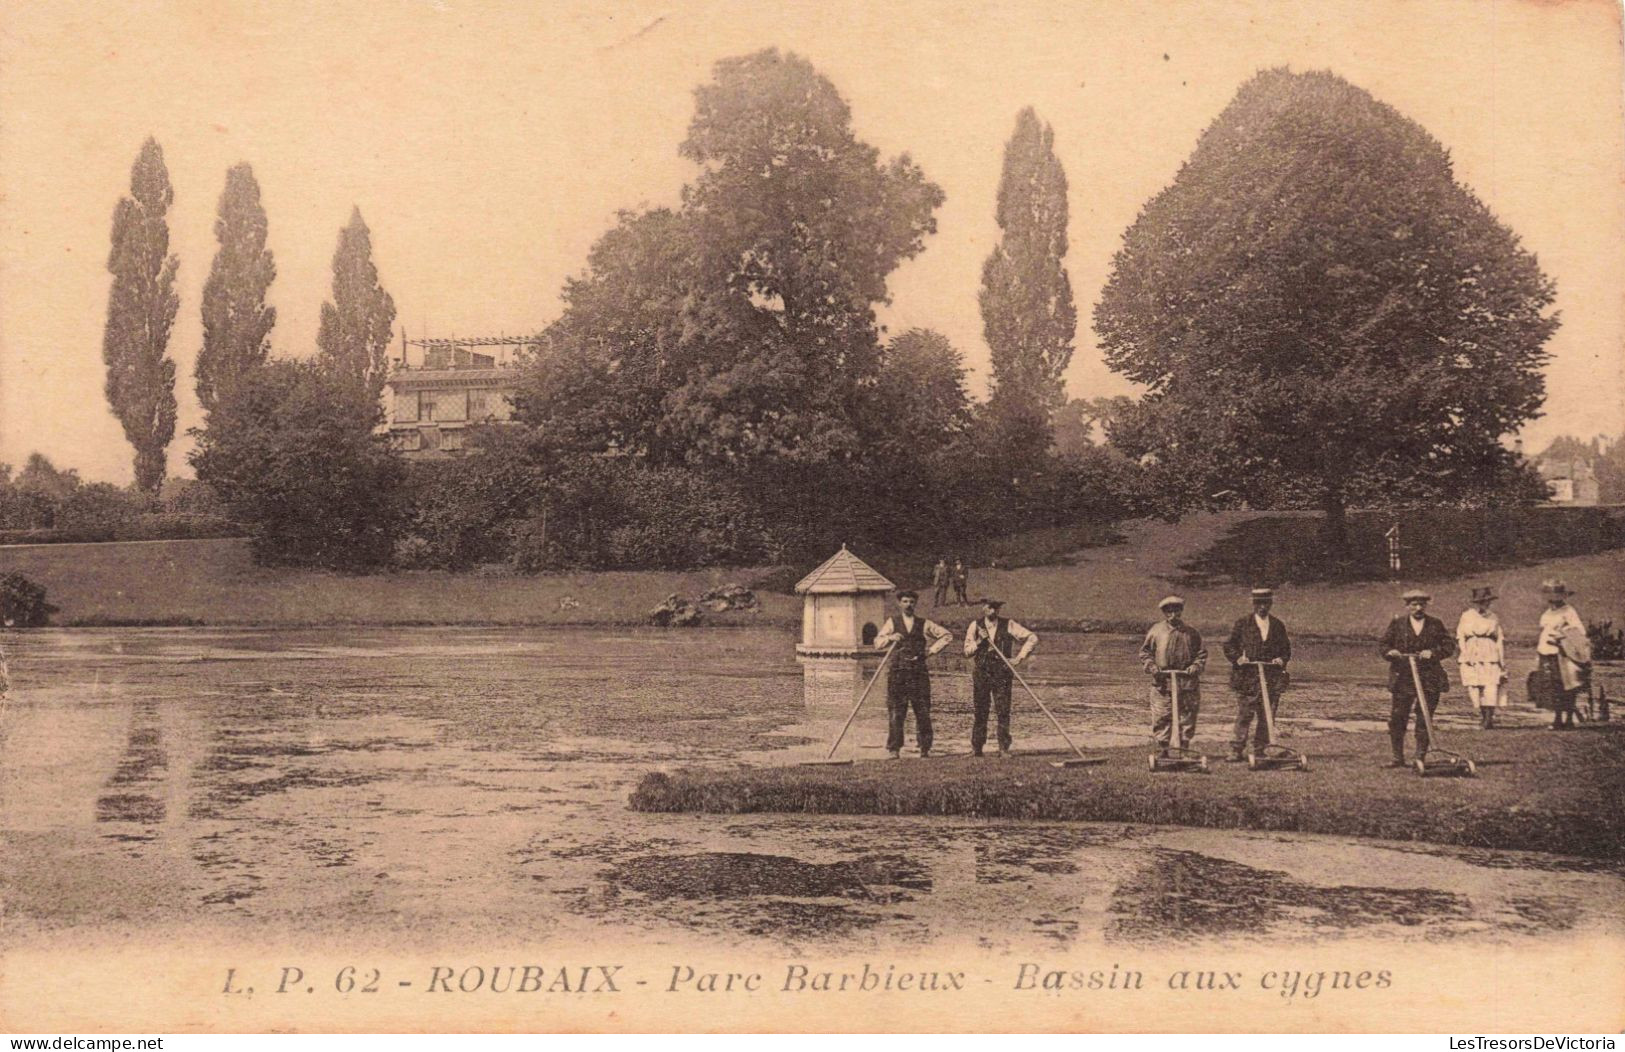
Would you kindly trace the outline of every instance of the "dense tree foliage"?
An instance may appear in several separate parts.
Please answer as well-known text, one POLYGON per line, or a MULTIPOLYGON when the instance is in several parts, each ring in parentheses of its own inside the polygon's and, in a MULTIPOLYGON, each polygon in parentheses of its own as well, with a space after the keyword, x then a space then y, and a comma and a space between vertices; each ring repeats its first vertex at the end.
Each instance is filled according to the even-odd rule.
POLYGON ((400 528, 403 469, 399 458, 372 431, 373 413, 365 392, 357 392, 354 374, 336 372, 324 361, 273 360, 242 379, 236 397, 219 404, 191 459, 199 480, 210 486, 249 532, 257 560, 265 563, 354 570, 387 566, 400 528))
POLYGON ((190 480, 168 479, 157 497, 133 487, 119 487, 103 482, 85 483, 74 469, 58 469, 47 457, 35 452, 14 476, 10 465, 0 464, 0 541, 7 543, 46 543, 173 539, 234 535, 234 528, 208 500, 206 493, 187 493, 207 489, 190 480))
POLYGON ((1144 400, 1114 426, 1114 437, 1132 452, 1155 454, 1163 482, 1187 505, 1226 490, 1246 495, 1283 477, 1313 481, 1332 541, 1340 538, 1350 493, 1374 480, 1411 483, 1444 495, 1465 492, 1511 470, 1512 455, 1498 440, 1538 412, 1543 399, 1544 344, 1556 329, 1553 286, 1518 240, 1469 190, 1455 182, 1448 152, 1417 124, 1331 73, 1296 74, 1277 69, 1254 76, 1206 131, 1170 186, 1150 200, 1126 235, 1095 313, 1095 328, 1111 367, 1150 389, 1144 400))
POLYGON ((113 274, 104 331, 103 356, 106 367, 105 394, 135 452, 134 467, 137 486, 146 492, 155 492, 164 480, 167 447, 174 435, 177 406, 174 393, 175 364, 167 355, 168 339, 180 304, 174 286, 179 259, 170 253, 167 214, 174 197, 161 147, 153 138, 147 138, 132 168, 130 194, 119 201, 114 213, 107 269, 113 274))
POLYGON ((641 213, 621 213, 618 223, 591 248, 585 274, 567 282, 563 292, 565 312, 544 334, 544 347, 521 372, 516 401, 519 418, 547 435, 552 446, 588 453, 615 451, 663 463, 681 462, 685 452, 665 425, 663 401, 681 380, 676 349, 682 338, 682 314, 690 272, 691 236, 686 218, 664 209, 641 213))
POLYGON ((1052 416, 1065 402, 1063 374, 1072 357, 1077 314, 1063 260, 1068 250, 1068 183, 1053 146, 1053 130, 1030 107, 1020 111, 1014 132, 1005 149, 995 214, 1002 237, 984 264, 980 302, 985 338, 991 352, 992 386, 987 412, 1011 454, 1035 459, 1050 445, 1052 416))
POLYGON ((1133 408, 1134 400, 1125 395, 1070 399, 1052 415, 1053 447, 1060 454, 1078 454, 1109 442, 1113 425, 1133 408))
POLYGON ((276 310, 264 301, 277 270, 267 245, 267 216, 260 202, 260 189, 249 164, 241 163, 228 170, 215 224, 215 235, 219 245, 202 296, 203 343, 195 367, 196 392, 206 414, 213 411, 220 400, 229 398, 241 377, 264 364, 269 355, 269 334, 275 323, 276 310))
POLYGON ((680 151, 700 167, 678 210, 628 215, 594 247, 586 274, 566 287, 566 313, 552 328, 520 403, 523 418, 585 448, 611 448, 662 463, 687 462, 696 466, 837 463, 858 455, 872 421, 863 418, 881 354, 875 308, 887 299, 886 279, 898 264, 921 251, 943 195, 906 156, 886 161, 852 133, 849 108, 826 78, 800 57, 768 50, 718 63, 712 81, 696 91, 696 111, 680 151))

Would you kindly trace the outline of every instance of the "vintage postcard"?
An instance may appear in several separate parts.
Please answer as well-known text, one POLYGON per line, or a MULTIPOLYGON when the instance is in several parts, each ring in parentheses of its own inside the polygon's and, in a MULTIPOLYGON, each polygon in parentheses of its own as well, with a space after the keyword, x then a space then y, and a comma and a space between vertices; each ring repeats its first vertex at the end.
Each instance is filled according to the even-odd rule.
POLYGON ((0 1028, 13 1033, 852 1031, 1612 1033, 1625 1026, 1625 679, 1625 127, 1620 6, 1612 0, 1191 0, 1187 2, 308 2, 17 0, 0 14, 0 1028))

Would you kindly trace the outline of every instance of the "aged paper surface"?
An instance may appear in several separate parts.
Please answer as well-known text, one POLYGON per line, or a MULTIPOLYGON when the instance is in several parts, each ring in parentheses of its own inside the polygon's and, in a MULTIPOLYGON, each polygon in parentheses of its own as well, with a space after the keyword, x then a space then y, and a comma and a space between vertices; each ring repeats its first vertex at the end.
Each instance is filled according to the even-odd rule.
MULTIPOLYGON (((647 771, 762 758, 748 713, 712 729, 675 725, 669 745, 614 723, 625 684, 758 660, 787 676, 794 631, 762 632, 772 661, 726 641, 707 657, 649 636, 569 635, 567 661, 539 627, 472 638, 331 631, 5 636, 15 684, 0 751, 0 833, 8 856, 0 956, 0 1027, 13 1031, 845 1031, 1619 1031, 1625 1023, 1625 876, 1607 861, 1525 858, 1171 827, 1078 828, 958 819, 633 815, 623 801, 647 771), (529 680, 556 659, 571 670, 548 696, 603 713, 551 738, 526 739, 529 680), (299 722, 271 727, 277 698, 302 708, 299 722), (137 782, 149 821, 127 823, 137 782)), ((1457 172, 1556 278, 1565 326, 1550 348, 1548 417, 1531 425, 1529 442, 1625 431, 1625 230, 1620 9, 1608 0, 1158 3, 423 3, 11 3, 0 18, 0 462, 40 451, 91 480, 129 482, 129 453, 101 394, 108 222, 143 138, 161 141, 176 190, 171 247, 180 257, 180 433, 202 421, 190 391, 216 199, 227 167, 249 160, 261 181, 277 263, 275 353, 301 357, 313 349, 335 233, 356 205, 370 222, 381 273, 413 337, 534 332, 558 316, 558 291, 620 209, 672 204, 695 169, 676 149, 715 62, 773 46, 805 57, 842 92, 858 134, 888 157, 907 152, 947 194, 924 253, 891 275, 887 327, 934 326, 952 337, 985 387, 975 283, 991 244, 1000 151, 1022 106, 1052 124, 1071 187, 1070 275, 1081 313, 1072 394, 1127 393, 1097 353, 1086 322, 1124 228, 1174 173, 1239 85, 1260 69, 1332 70, 1419 122, 1450 149, 1457 172)), ((746 672, 684 689, 780 701, 746 672)), ((1592 609, 1618 610, 1618 587, 1592 609)))

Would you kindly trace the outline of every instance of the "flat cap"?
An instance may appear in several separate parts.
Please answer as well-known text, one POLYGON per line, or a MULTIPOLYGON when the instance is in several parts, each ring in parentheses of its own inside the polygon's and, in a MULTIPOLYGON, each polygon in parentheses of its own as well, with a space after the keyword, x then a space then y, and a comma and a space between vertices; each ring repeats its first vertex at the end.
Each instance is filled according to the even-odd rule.
POLYGON ((1185 600, 1181 597, 1177 595, 1169 595, 1161 600, 1158 605, 1159 609, 1167 609, 1171 607, 1178 607, 1183 608, 1185 604, 1185 600))
POLYGON ((1431 601, 1432 596, 1424 590, 1413 588, 1405 591, 1401 596, 1403 601, 1408 602, 1415 600, 1431 601))

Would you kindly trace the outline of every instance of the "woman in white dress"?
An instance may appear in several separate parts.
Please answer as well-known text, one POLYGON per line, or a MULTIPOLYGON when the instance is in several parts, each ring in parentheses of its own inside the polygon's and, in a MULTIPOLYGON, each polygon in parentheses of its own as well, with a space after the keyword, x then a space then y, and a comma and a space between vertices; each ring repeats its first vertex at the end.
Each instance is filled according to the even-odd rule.
POLYGON ((1575 724, 1577 697, 1586 686, 1583 662, 1589 661, 1585 624, 1568 600, 1573 593, 1561 579, 1548 579, 1542 583, 1542 593, 1548 604, 1539 620, 1540 633, 1537 645, 1537 654, 1541 669, 1552 686, 1556 701, 1552 730, 1571 729, 1575 724))
POLYGON ((1506 680, 1504 632, 1498 618, 1490 609, 1490 604, 1496 597, 1492 588, 1485 586, 1473 588, 1470 599, 1471 607, 1461 615, 1456 631, 1458 647, 1458 668, 1461 680, 1474 707, 1478 709, 1483 729, 1492 729, 1495 710, 1506 704, 1506 680))

